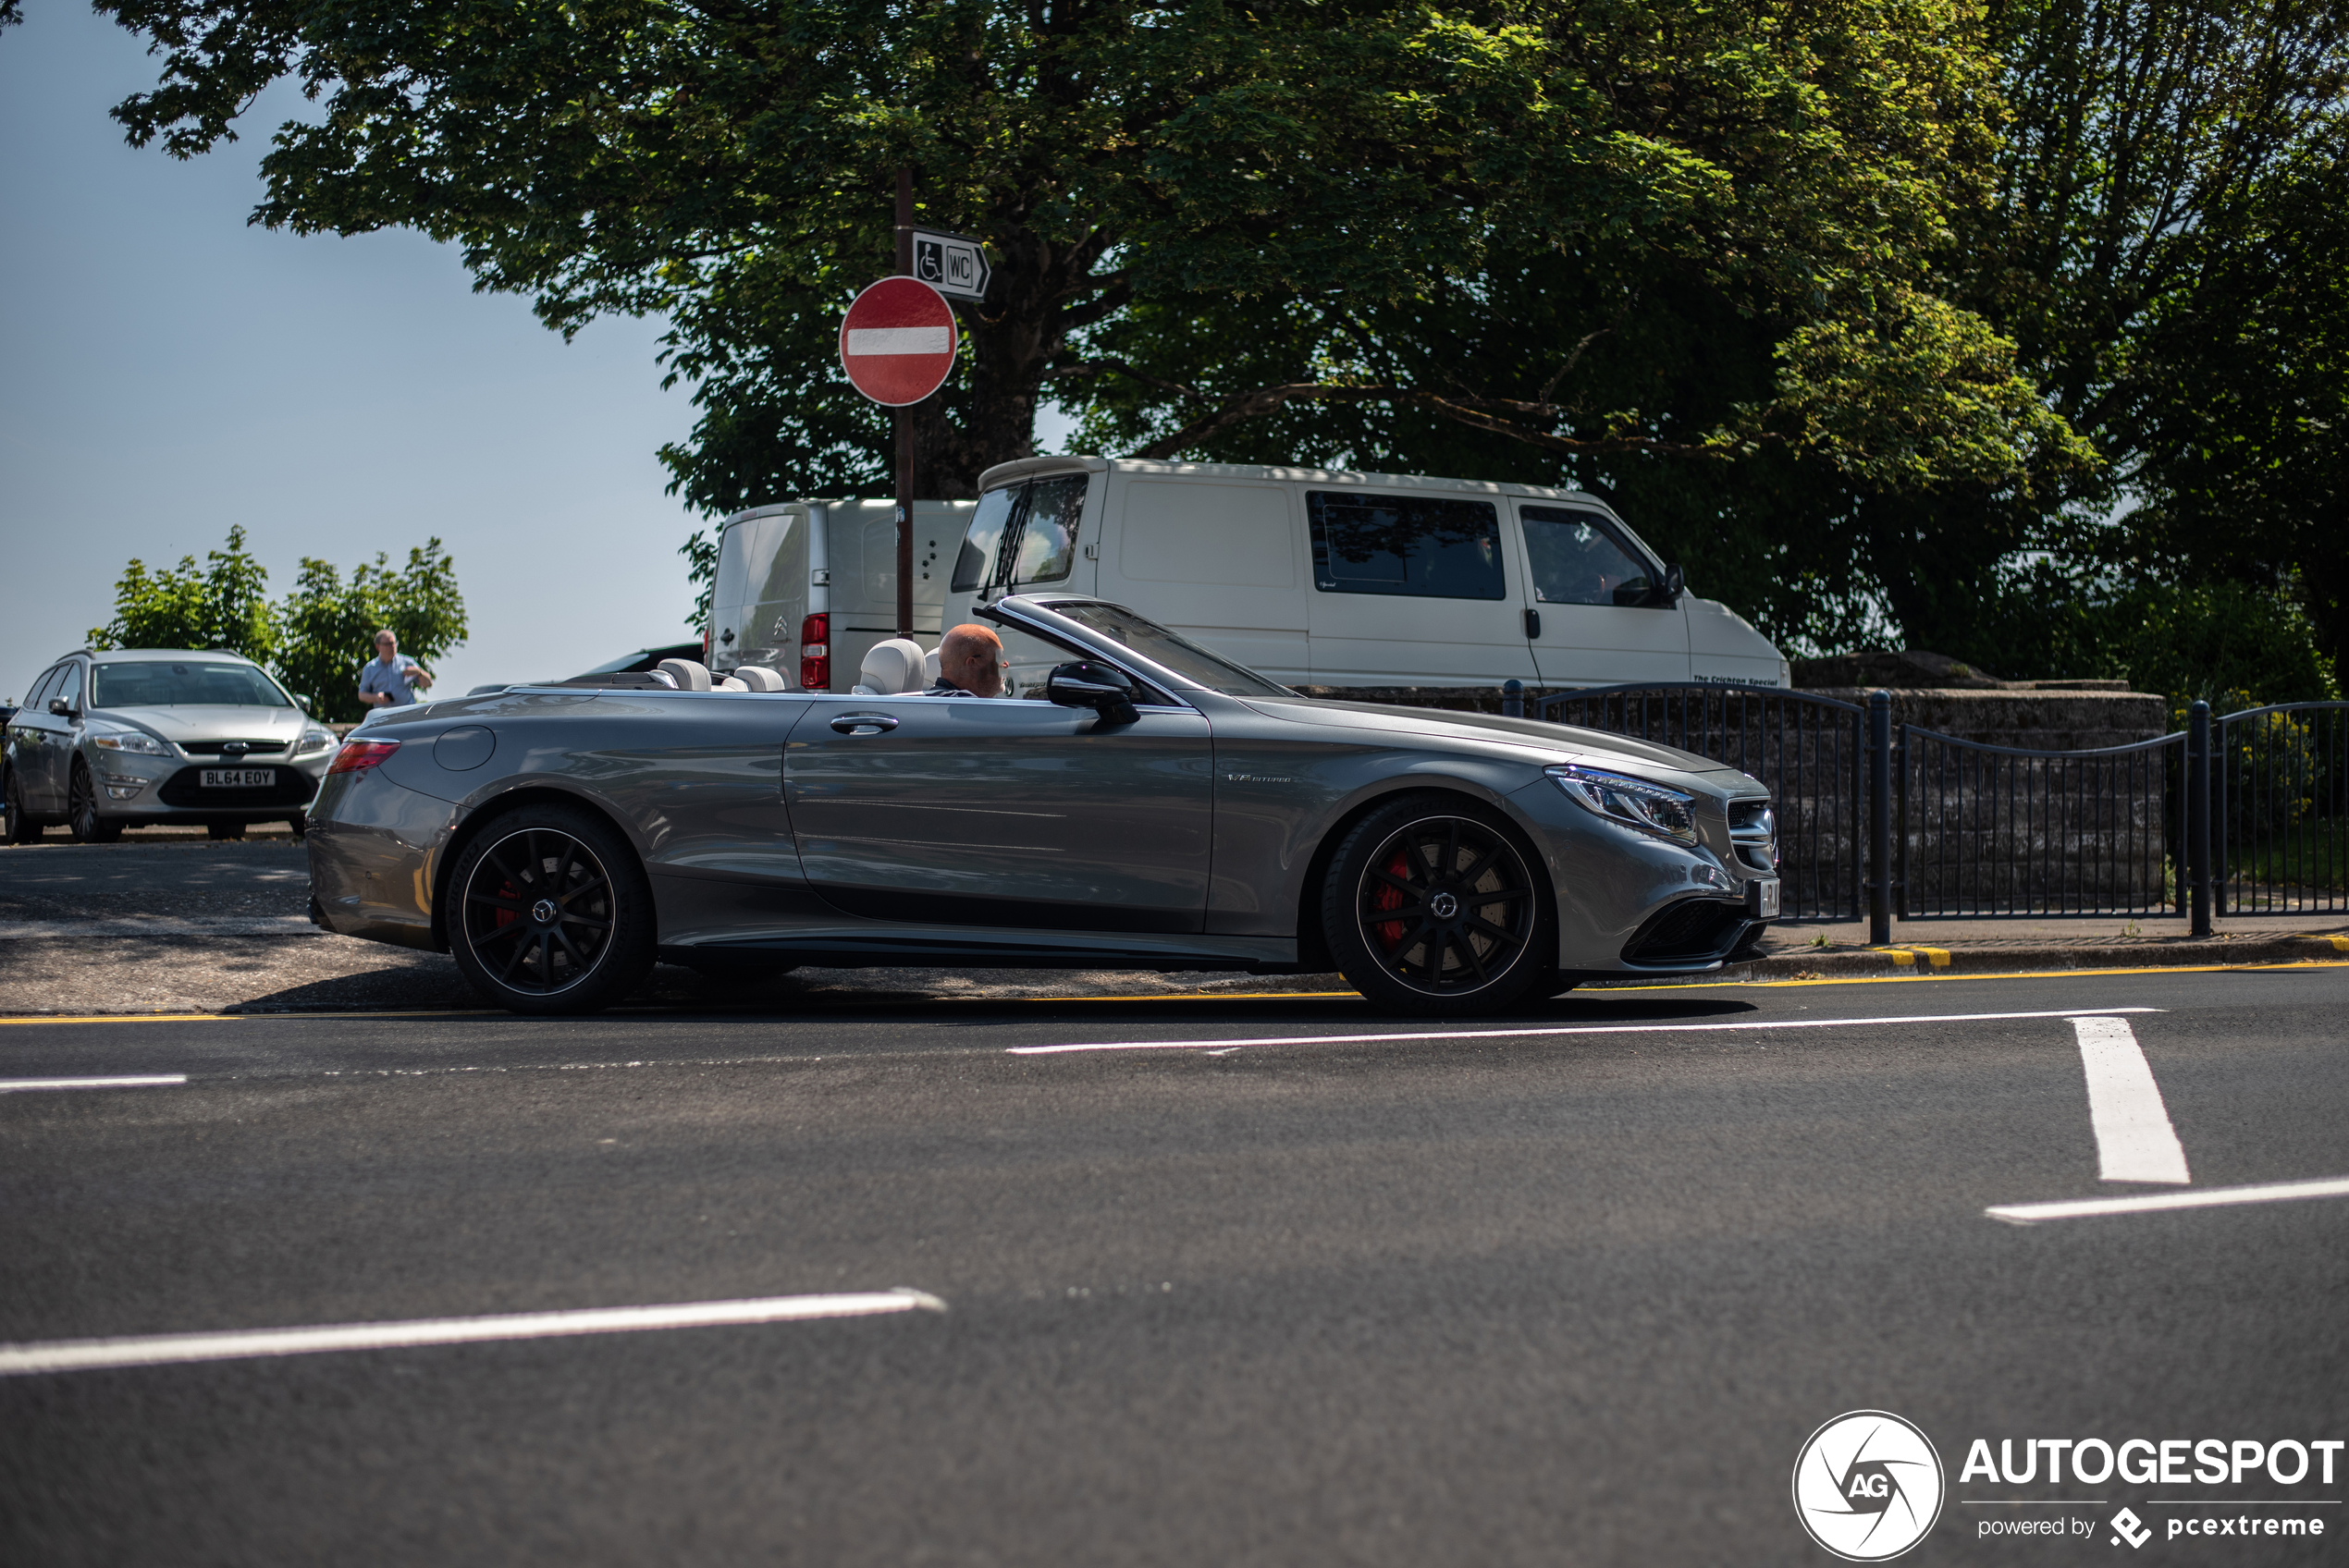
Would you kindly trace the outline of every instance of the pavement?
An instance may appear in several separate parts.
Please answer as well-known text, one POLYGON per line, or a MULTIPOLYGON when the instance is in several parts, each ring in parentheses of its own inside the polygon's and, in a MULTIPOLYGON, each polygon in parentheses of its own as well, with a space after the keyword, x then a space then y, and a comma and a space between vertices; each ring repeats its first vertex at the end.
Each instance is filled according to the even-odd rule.
MULTIPOLYGON (((277 833, 216 842, 185 831, 135 833, 110 846, 78 846, 55 834, 40 844, 0 849, 0 1015, 449 1008, 479 1005, 448 957, 336 937, 308 924, 306 864, 300 841, 277 833)), ((1727 968, 1721 977, 1755 981, 1925 972, 1971 973, 2259 964, 2349 959, 2349 911, 2220 917, 2210 938, 2190 939, 2185 920, 2139 917, 1897 922, 1890 948, 1869 947, 1865 923, 1780 924, 1767 933, 1761 960, 1727 968)), ((1346 992, 1338 974, 1274 977, 1117 972, 804 969, 767 984, 714 981, 663 965, 636 999, 643 1006, 841 1005, 869 999, 1346 992)))
POLYGON ((362 1012, 0 1022, 0 1562, 12 1563, 982 1564, 1806 1564, 1829 1562, 1802 1520, 1851 1543, 1844 1480, 1931 1564, 2138 1559, 2235 1564, 2339 1562, 2349 1462, 2306 1444, 2349 1439, 2349 964, 2008 977, 1944 974, 1573 992, 1510 1020, 1434 1026, 1389 1020, 1346 997, 872 998, 817 1009, 644 1003, 585 1020, 362 1012), (2176 1443, 2171 1482, 1980 1474, 2040 1440, 2176 1443), (1938 1461, 1901 1470, 1805 1441, 1844 1412, 1914 1422, 1938 1461), (2218 1483, 2195 1479, 2198 1439, 2221 1442, 2218 1483))

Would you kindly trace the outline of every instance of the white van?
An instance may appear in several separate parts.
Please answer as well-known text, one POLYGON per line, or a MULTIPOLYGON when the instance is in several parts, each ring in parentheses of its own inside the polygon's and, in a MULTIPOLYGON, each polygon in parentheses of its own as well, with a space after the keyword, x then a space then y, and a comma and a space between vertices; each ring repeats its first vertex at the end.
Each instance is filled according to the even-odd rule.
POLYGON ((1787 659, 1752 626, 1723 605, 1686 594, 1678 576, 1605 504, 1580 492, 1424 477, 1056 456, 1013 461, 987 470, 946 588, 944 625, 968 620, 975 606, 1034 584, 1094 594, 1125 605, 1287 685, 1347 688, 1495 686, 1511 678, 1543 689, 1692 680, 1789 685, 1787 659))
MULTIPOLYGON (((743 665, 763 665, 783 676, 797 690, 849 690, 865 655, 876 643, 896 636, 897 550, 894 501, 869 500, 799 500, 753 508, 722 520, 713 589, 707 666, 721 674, 743 665)), ((975 503, 923 501, 915 504, 914 608, 916 635, 933 647, 941 630, 941 616, 952 553, 961 545, 975 503)))

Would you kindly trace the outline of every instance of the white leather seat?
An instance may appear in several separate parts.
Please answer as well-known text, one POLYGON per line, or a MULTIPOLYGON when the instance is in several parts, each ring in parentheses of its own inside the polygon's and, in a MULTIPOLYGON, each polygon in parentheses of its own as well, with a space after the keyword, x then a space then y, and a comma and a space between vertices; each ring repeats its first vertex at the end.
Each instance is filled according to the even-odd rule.
POLYGON ((740 666, 732 672, 733 678, 740 681, 744 689, 754 692, 781 692, 789 690, 788 684, 778 671, 764 667, 751 666, 740 666))
POLYGON ((669 675, 680 691, 707 692, 712 689, 710 674, 707 667, 695 661, 675 658, 660 660, 656 670, 669 675))
POLYGON ((938 684, 941 679, 941 665, 939 649, 932 648, 924 655, 924 689, 938 684))
POLYGON ((911 639, 892 638, 877 643, 864 657, 855 692, 861 695, 892 695, 923 691, 923 650, 911 639))

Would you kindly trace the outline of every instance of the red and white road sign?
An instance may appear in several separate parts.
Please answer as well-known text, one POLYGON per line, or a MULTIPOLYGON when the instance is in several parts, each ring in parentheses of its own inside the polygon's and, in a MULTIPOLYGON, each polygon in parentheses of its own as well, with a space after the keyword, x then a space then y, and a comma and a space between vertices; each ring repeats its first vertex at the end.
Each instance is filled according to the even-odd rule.
POLYGON ((959 342, 953 312, 937 288, 917 278, 901 276, 884 278, 863 290, 847 310, 840 333, 841 361, 854 386, 868 398, 888 407, 918 403, 937 390, 950 374, 959 342))

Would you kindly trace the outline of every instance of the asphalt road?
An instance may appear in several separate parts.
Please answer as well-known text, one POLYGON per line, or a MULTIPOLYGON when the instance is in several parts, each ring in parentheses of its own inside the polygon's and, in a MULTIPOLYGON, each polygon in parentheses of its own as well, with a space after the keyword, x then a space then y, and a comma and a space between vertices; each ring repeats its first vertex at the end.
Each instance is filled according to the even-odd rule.
POLYGON ((2202 1487, 1961 1480, 1974 1439, 2349 1439, 2349 1196, 2006 1225, 1992 1206, 2349 1176, 2349 968, 1581 992, 1459 1039, 1317 999, 967 1002, 783 1015, 640 1011, 566 1023, 442 1014, 0 1024, 0 1079, 186 1074, 184 1084, 0 1092, 0 1341, 59 1341, 917 1289, 945 1311, 0 1376, 0 1561, 14 1563, 1464 1564, 1831 1562, 1798 1526, 1789 1480, 1806 1437, 1843 1411, 1894 1411, 1931 1435, 1948 1476, 1940 1523, 1904 1562, 2340 1562, 2349 1482, 2202 1487), (2100 1162, 2147 1129, 2095 1120, 2072 1013, 2124 1020, 2191 1171, 2185 1188, 2100 1181, 2100 1162), (2169 1538, 2168 1523, 2243 1506, 2331 1523, 2324 1538, 2169 1538), (2072 1537, 1983 1538, 1990 1519, 2088 1520, 2072 1537), (2156 1530, 2141 1551, 2111 1544, 2106 1522, 2124 1503, 2156 1530), (1021 1055, 1045 1045, 1156 1045, 1021 1055))

